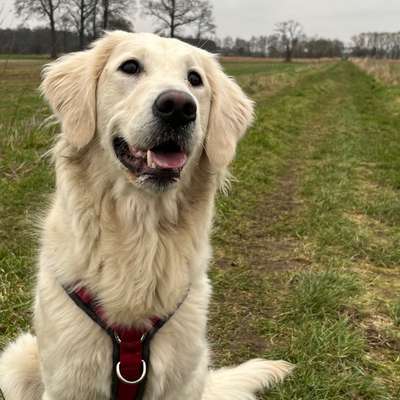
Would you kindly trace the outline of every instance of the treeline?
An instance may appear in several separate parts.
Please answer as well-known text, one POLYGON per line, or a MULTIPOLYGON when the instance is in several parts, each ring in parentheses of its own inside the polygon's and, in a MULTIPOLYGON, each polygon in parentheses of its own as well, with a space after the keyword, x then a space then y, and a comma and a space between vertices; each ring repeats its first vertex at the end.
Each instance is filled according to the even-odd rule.
MULTIPOLYGON (((151 18, 154 22, 154 28, 157 33, 167 36, 173 36, 210 51, 228 55, 283 58, 287 61, 297 58, 322 58, 343 57, 345 45, 338 40, 307 37, 301 24, 293 20, 281 22, 275 25, 273 34, 257 37, 253 36, 250 40, 239 38, 226 37, 222 40, 215 36, 216 27, 213 15, 213 9, 209 0, 192 0, 156 1, 141 0, 141 13, 151 18)), ((0 29, 0 53, 49 54, 54 58, 59 54, 82 49, 106 30, 119 29, 133 31, 132 17, 137 9, 133 0, 15 0, 15 8, 18 15, 35 14, 43 19, 45 25, 32 29, 21 27, 17 29, 0 29)))
MULTIPOLYGON (((58 47, 61 35, 64 45, 64 50, 71 48, 71 46, 75 49, 84 49, 87 44, 101 35, 101 31, 117 29, 133 30, 133 25, 131 21, 130 14, 135 6, 136 2, 129 0, 14 0, 14 6, 16 14, 26 20, 32 17, 36 17, 42 21, 46 21, 44 26, 47 30, 50 39, 44 42, 50 44, 48 52, 54 59, 60 50, 58 47)), ((30 30, 26 30, 22 27, 13 34, 7 30, 2 34, 7 35, 14 35, 15 41, 11 42, 15 49, 30 47, 28 45, 16 41, 25 35, 30 30)), ((46 30, 41 28, 32 31, 36 37, 32 39, 28 38, 28 43, 36 41, 36 38, 41 36, 46 30)))
MULTIPOLYGON (((33 29, 21 28, 13 30, 11 29, 0 29, 0 54, 51 54, 52 42, 50 31, 48 28, 39 28, 41 27, 33 29)), ((65 31, 56 31, 56 41, 59 52, 64 53, 75 51, 79 48, 79 40, 78 36, 75 32, 65 31)))
MULTIPOLYGON (((283 39, 278 35, 272 35, 268 36, 253 36, 249 41, 241 38, 233 38, 229 36, 221 40, 217 39, 216 44, 219 52, 225 55, 233 55, 263 57, 282 58, 286 58, 288 49, 283 39)), ((291 57, 298 58, 324 58, 343 57, 345 50, 345 46, 343 42, 339 40, 335 40, 319 38, 311 38, 304 36, 293 45, 291 57)))
POLYGON ((352 52, 354 56, 359 57, 383 58, 396 59, 400 59, 400 32, 391 33, 387 32, 380 33, 374 32, 369 33, 362 33, 352 37, 352 41, 353 47, 352 52))
POLYGON ((0 38, 0 43, 9 51, 17 52, 21 51, 32 52, 42 51, 50 42, 49 54, 53 58, 57 57, 58 53, 67 51, 72 48, 82 50, 92 41, 101 36, 103 32, 118 29, 129 31, 133 31, 133 16, 140 10, 140 15, 150 17, 154 22, 154 28, 157 33, 177 38, 184 30, 189 29, 196 32, 195 38, 199 41, 206 36, 215 34, 216 26, 214 22, 213 9, 209 0, 143 0, 139 1, 133 0, 14 0, 14 7, 16 15, 26 20, 34 16, 44 23, 43 28, 32 30, 33 38, 28 38, 27 43, 21 43, 21 37, 25 36, 28 31, 20 28, 15 33, 5 29, 2 33, 5 38, 0 38), (42 43, 37 41, 47 29, 50 38, 42 43), (9 41, 11 35, 13 40, 9 41))
MULTIPOLYGON (((258 37, 253 37, 249 40, 238 38, 227 37, 222 40, 200 39, 188 37, 181 37, 181 39, 193 45, 204 48, 209 51, 226 55, 284 58, 286 51, 279 39, 275 36, 262 36, 258 37)), ((5 54, 50 54, 51 46, 51 36, 48 28, 39 27, 32 29, 25 28, 13 29, 0 29, 0 53, 5 54)), ((298 58, 321 58, 342 57, 344 49, 344 45, 341 41, 316 38, 306 38, 293 49, 293 57, 298 58)), ((56 31, 56 45, 59 53, 64 53, 79 50, 79 36, 77 32, 66 30, 56 31)), ((91 37, 87 36, 84 41, 89 41, 91 37)))
MULTIPOLYGON (((39 27, 32 29, 27 28, 11 29, 0 29, 0 54, 38 54, 49 55, 51 52, 52 44, 51 31, 47 28, 39 27)), ((61 31, 56 31, 55 36, 57 51, 61 54, 79 50, 80 48, 80 42, 79 33, 72 31, 65 30, 61 31)), ((188 37, 181 37, 179 38, 195 46, 200 47, 208 51, 216 53, 221 50, 217 47, 216 41, 212 40, 200 39, 188 37)), ((90 35, 85 36, 85 42, 91 41, 94 37, 90 35)), ((126 27, 121 26, 116 28, 126 30, 126 27)))
POLYGON ((92 41, 102 35, 105 30, 120 29, 130 31, 134 31, 133 19, 136 14, 150 18, 153 22, 154 31, 165 36, 177 37, 192 44, 213 52, 229 55, 283 58, 287 61, 297 58, 332 58, 348 56, 400 59, 400 33, 362 33, 352 38, 353 46, 347 49, 342 41, 306 36, 302 25, 298 21, 290 20, 275 24, 273 34, 252 37, 248 40, 239 37, 235 38, 230 36, 220 39, 215 36, 216 25, 210 0, 39 0, 14 0, 16 14, 25 19, 34 16, 44 22, 41 27, 30 29, 23 27, 16 29, 0 29, 0 53, 47 54, 54 58, 60 53, 65 53, 85 48, 92 41))

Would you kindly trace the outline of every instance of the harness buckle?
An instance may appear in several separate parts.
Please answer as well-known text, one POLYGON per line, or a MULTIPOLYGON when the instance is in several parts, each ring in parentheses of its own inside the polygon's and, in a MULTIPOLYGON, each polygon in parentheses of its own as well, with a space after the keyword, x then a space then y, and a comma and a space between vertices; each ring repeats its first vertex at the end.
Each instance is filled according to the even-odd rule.
MULTIPOLYGON (((121 344, 122 341, 117 332, 114 331, 114 337, 118 344, 121 344)), ((145 333, 141 336, 140 343, 143 343, 145 340, 147 336, 147 333, 145 333)))
POLYGON ((126 384, 130 385, 134 385, 139 383, 143 381, 146 376, 147 372, 147 366, 145 361, 143 359, 142 361, 142 374, 140 378, 134 381, 130 381, 124 378, 121 373, 120 368, 121 363, 119 362, 117 363, 116 368, 116 373, 119 379, 126 384))

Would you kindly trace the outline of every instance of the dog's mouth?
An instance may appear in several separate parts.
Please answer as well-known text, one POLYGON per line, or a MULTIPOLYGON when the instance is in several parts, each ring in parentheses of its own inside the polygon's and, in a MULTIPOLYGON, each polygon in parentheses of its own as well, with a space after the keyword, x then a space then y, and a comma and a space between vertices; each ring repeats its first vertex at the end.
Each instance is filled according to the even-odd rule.
POLYGON ((137 177, 151 180, 163 185, 179 180, 182 171, 188 160, 188 154, 177 142, 170 140, 159 144, 147 150, 138 148, 130 145, 121 137, 115 137, 113 141, 114 152, 119 161, 132 173, 137 177))

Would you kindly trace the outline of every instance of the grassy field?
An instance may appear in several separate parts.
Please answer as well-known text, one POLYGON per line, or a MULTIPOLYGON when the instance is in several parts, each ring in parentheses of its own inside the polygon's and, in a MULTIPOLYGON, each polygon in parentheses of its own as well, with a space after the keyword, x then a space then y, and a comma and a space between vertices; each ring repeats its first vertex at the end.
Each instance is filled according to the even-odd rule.
MULTIPOLYGON (((265 399, 306 400, 394 400, 400 398, 400 87, 380 83, 349 62, 300 64, 252 63, 227 62, 225 67, 257 101, 257 120, 249 135, 242 142, 232 170, 235 178, 230 197, 219 197, 213 241, 216 252, 210 275, 215 289, 211 310, 210 336, 216 366, 243 361, 250 357, 284 358, 298 365, 294 375, 282 385, 265 394, 265 399)), ((42 211, 53 186, 52 170, 44 154, 52 143, 54 132, 40 124, 48 112, 36 93, 41 61, 0 63, 0 331, 0 348, 20 331, 29 328, 36 241, 33 228, 36 213, 42 211)))

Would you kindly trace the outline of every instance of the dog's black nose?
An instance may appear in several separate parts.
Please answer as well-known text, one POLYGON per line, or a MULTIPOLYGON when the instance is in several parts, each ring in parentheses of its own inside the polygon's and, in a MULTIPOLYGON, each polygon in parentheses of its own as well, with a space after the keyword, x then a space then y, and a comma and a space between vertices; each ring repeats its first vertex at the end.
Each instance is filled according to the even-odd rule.
POLYGON ((177 126, 181 126, 186 125, 196 120, 197 112, 197 106, 192 96, 182 91, 174 90, 169 90, 160 94, 153 105, 153 114, 164 121, 177 126))

